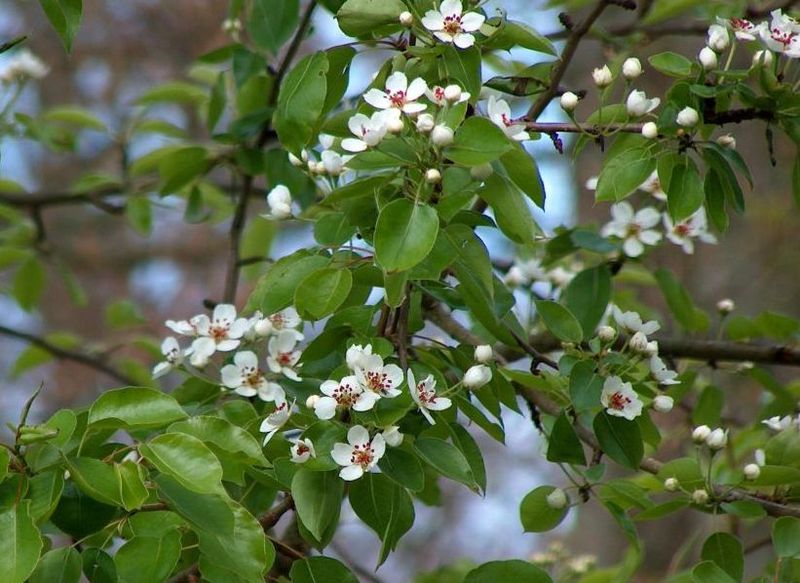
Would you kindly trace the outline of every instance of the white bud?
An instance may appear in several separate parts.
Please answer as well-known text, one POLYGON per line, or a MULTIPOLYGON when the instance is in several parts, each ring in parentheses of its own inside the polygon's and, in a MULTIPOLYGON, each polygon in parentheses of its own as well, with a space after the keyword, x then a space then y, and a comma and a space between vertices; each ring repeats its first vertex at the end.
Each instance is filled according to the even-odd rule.
POLYGON ((288 158, 291 164, 296 167, 303 167, 305 163, 299 158, 293 154, 289 152, 288 157, 288 158))
POLYGON ((640 331, 634 334, 629 340, 629 346, 632 351, 643 354, 647 352, 648 348, 648 342, 645 334, 640 331))
POLYGON ((695 443, 698 444, 704 443, 707 438, 711 433, 711 429, 706 425, 702 425, 695 428, 692 433, 692 438, 695 443))
POLYGON ((745 466, 743 470, 744 472, 745 478, 749 480, 753 480, 757 479, 760 475, 761 471, 760 466, 754 463, 750 463, 745 466))
POLYGON ((426 171, 425 175, 425 179, 427 183, 431 184, 435 184, 440 182, 442 177, 440 171, 436 169, 431 168, 426 171))
POLYGON ((493 360, 493 351, 491 345, 479 345, 475 347, 474 354, 474 360, 481 364, 487 364, 493 360))
POLYGON ((641 133, 645 138, 650 139, 654 139, 658 137, 658 128, 656 122, 646 122, 642 127, 641 133))
POLYGON ((704 505, 708 502, 709 498, 708 492, 704 489, 696 489, 692 494, 692 499, 693 503, 700 505, 704 505))
POLYGON ((724 148, 735 150, 736 148, 736 139, 730 134, 726 134, 717 138, 716 143, 724 148))
POLYGON ((680 488, 680 484, 678 480, 673 477, 669 477, 664 482, 664 489, 670 492, 675 492, 680 488))
POLYGON ((462 89, 458 85, 452 84, 444 87, 444 95, 445 99, 451 102, 456 102, 460 100, 462 95, 462 89))
POLYGON ((431 132, 431 139, 434 145, 441 147, 446 147, 453 143, 454 137, 454 133, 452 129, 444 125, 436 125, 431 132))
POLYGON ((654 356, 658 355, 659 349, 658 342, 654 340, 652 341, 648 341, 647 346, 644 352, 647 356, 654 356))
POLYGON ((677 116, 677 123, 684 127, 694 127, 699 121, 699 116, 698 112, 694 109, 690 107, 686 107, 680 111, 677 116))
POLYGON ((716 304, 717 311, 721 314, 727 315, 728 314, 735 310, 735 304, 733 300, 728 298, 724 298, 716 304))
POLYGON ((577 107, 579 100, 578 96, 572 92, 568 91, 561 95, 560 101, 560 105, 564 111, 571 112, 577 107))
POLYGON ((629 115, 636 117, 640 117, 650 112, 660 104, 660 99, 656 98, 648 99, 644 91, 633 90, 629 95, 626 101, 626 108, 629 115))
POLYGON ((598 338, 603 342, 609 342, 613 341, 616 337, 616 330, 610 326, 604 325, 598 328, 597 333, 598 338))
POLYGON ((490 163, 486 163, 474 166, 470 169, 470 174, 473 179, 483 181, 494 173, 494 170, 490 163))
POLYGON ((310 171, 316 174, 325 174, 326 172, 325 164, 320 161, 311 161, 308 165, 310 171))
POLYGON ((524 284, 528 283, 527 279, 525 275, 521 269, 517 266, 512 266, 508 271, 504 278, 504 282, 508 285, 514 287, 520 286, 524 284))
POLYGON ((760 50, 753 54, 752 66, 764 66, 769 67, 772 65, 774 57, 772 52, 768 50, 760 50))
POLYGON ((199 369, 201 369, 208 365, 209 361, 209 355, 202 353, 195 353, 190 356, 190 361, 191 365, 199 369))
POLYGON ((719 53, 724 51, 730 46, 730 37, 729 32, 726 27, 718 24, 714 24, 709 27, 708 31, 707 44, 710 48, 719 53))
POLYGON ((613 76, 608 66, 606 64, 601 68, 595 68, 592 73, 592 75, 595 85, 599 88, 605 88, 613 82, 613 76))
POLYGON ((674 402, 673 398, 666 395, 657 395, 653 401, 653 409, 658 412, 665 413, 670 412, 673 408, 674 402))
POLYGON ((755 463, 760 466, 766 465, 766 458, 765 451, 760 448, 755 450, 754 455, 755 463))
POLYGON ((307 408, 312 409, 314 409, 320 399, 320 395, 313 394, 308 397, 305 402, 307 408))
POLYGON ((705 441, 707 446, 712 450, 719 450, 725 447, 727 443, 728 439, 727 435, 727 431, 720 428, 717 428, 710 432, 705 441))
POLYGON ((269 335, 273 330, 273 324, 269 318, 263 318, 257 322, 254 327, 254 330, 257 335, 264 337, 269 335))
POLYGON ((408 27, 412 26, 414 21, 413 15, 408 11, 404 11, 400 13, 398 18, 401 25, 408 27))
POLYGON ((546 500, 549 507, 553 509, 559 510, 565 508, 568 503, 568 499, 566 494, 561 488, 555 488, 551 493, 546 496, 546 500))
POLYGON ((698 55, 698 59, 705 71, 710 71, 717 68, 718 64, 718 59, 717 55, 711 48, 707 47, 703 47, 698 55))
POLYGON ((398 133, 402 131, 404 127, 404 123, 402 118, 397 117, 395 118, 390 118, 387 124, 387 130, 391 133, 398 133))
POLYGON ((430 132, 435 127, 435 121, 434 117, 430 114, 426 113, 421 113, 418 117, 416 121, 416 127, 419 132, 426 133, 430 132))
POLYGON ((492 377, 492 372, 490 368, 482 364, 478 364, 468 369, 464 376, 463 381, 464 386, 470 389, 477 389, 488 383, 492 377))
POLYGON ((382 434, 387 446, 396 447, 402 444, 404 437, 404 435, 399 431, 399 427, 394 425, 385 427, 382 434))
POLYGON ((643 71, 641 63, 638 58, 631 57, 625 60, 622 67, 622 71, 623 75, 626 79, 631 80, 638 78, 642 73, 643 71))

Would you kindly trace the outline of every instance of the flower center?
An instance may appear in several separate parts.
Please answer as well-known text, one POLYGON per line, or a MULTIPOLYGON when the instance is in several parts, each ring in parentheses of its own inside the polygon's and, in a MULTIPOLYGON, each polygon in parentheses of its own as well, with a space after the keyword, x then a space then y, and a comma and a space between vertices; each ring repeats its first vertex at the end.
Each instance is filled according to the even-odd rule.
POLYGON ((682 237, 686 237, 690 234, 691 230, 688 224, 682 223, 675 226, 673 230, 675 234, 682 237))
POLYGON ((786 30, 782 30, 776 27, 771 30, 771 35, 772 39, 779 43, 783 45, 785 49, 795 41, 796 33, 786 30))
POLYGON ((749 20, 736 18, 730 19, 730 23, 732 27, 735 31, 743 31, 748 32, 752 30, 755 26, 749 20))
POLYGON ((220 322, 216 322, 210 327, 209 332, 210 337, 216 342, 219 342, 227 339, 229 329, 229 325, 226 320, 220 322))
POLYGON ((374 457, 374 451, 371 446, 371 443, 366 443, 364 444, 357 444, 353 446, 353 451, 351 455, 351 462, 352 464, 361 466, 362 468, 367 469, 373 461, 374 457))
POLYGON ((425 385, 423 382, 417 384, 417 390, 418 396, 420 403, 425 404, 432 404, 436 399, 436 395, 435 390, 426 390, 425 385))
POLYGON ((449 15, 444 17, 444 23, 443 30, 450 35, 454 35, 459 33, 462 31, 461 20, 461 15, 449 15))
POLYGON ((400 90, 393 92, 387 90, 386 93, 392 104, 395 107, 401 108, 406 102, 406 95, 405 91, 400 90))
POLYGON ((243 371, 244 383, 248 386, 254 388, 258 387, 261 383, 263 376, 262 372, 256 368, 249 367, 243 371))
POLYGON ((306 453, 310 452, 310 448, 302 442, 298 442, 297 446, 296 451, 297 456, 301 456, 306 453))
POLYGON ((636 237, 640 234, 643 229, 638 223, 632 222, 627 225, 626 238, 631 237, 636 237))
POLYGON ((615 392, 617 393, 612 394, 609 400, 608 408, 616 410, 625 410, 623 409, 633 401, 630 398, 624 395, 620 392, 615 392))
POLYGON ((356 400, 356 391, 354 387, 348 383, 346 384, 340 384, 333 392, 332 396, 338 405, 348 408, 352 407, 356 400))
POLYGON ((444 89, 441 87, 437 86, 434 90, 434 97, 435 101, 439 102, 443 101, 445 97, 444 94, 444 89))
POLYGON ((382 393, 392 387, 392 383, 388 378, 387 374, 381 371, 368 371, 365 375, 367 382, 368 388, 373 391, 378 393, 382 393))
POLYGON ((270 316, 269 315, 269 319, 273 325, 275 329, 279 330, 284 328, 285 324, 285 320, 282 314, 274 314, 270 316))
POLYGON ((291 366, 293 363, 293 354, 290 352, 280 352, 276 357, 276 361, 282 366, 291 366))
POLYGON ((180 352, 176 349, 171 349, 165 356, 166 361, 171 364, 174 364, 178 362, 180 358, 180 352))
POLYGON ((510 127, 515 122, 509 118, 507 114, 503 113, 501 116, 502 121, 506 127, 510 127))

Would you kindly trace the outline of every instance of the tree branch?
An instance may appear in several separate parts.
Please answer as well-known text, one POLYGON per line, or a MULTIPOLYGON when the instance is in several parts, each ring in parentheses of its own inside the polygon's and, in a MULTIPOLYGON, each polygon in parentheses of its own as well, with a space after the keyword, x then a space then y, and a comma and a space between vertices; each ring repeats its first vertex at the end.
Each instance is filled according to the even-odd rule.
POLYGON ((287 493, 283 500, 270 510, 270 511, 259 518, 259 522, 265 532, 272 528, 276 525, 283 515, 294 508, 294 501, 292 495, 287 493))

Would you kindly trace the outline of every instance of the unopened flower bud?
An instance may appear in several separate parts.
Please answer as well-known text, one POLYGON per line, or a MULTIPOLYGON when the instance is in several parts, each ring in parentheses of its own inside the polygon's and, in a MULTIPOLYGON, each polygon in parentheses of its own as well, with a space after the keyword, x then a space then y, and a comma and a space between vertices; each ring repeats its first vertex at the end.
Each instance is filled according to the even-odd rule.
POLYGON ((467 370, 462 381, 465 387, 469 389, 477 389, 488 383, 492 377, 492 372, 490 368, 482 364, 479 364, 471 367, 467 370))
POLYGON ((480 180, 484 180, 493 174, 494 170, 490 163, 486 163, 474 166, 470 169, 470 174, 473 179, 480 180))
POLYGON ((404 11, 400 13, 398 18, 401 25, 407 27, 412 26, 414 21, 413 15, 408 11, 404 11))
POLYGON ((305 163, 299 158, 293 154, 289 152, 288 157, 288 158, 291 164, 296 167, 303 167, 305 163))
POLYGON ((560 105, 564 111, 571 112, 577 107, 579 100, 578 96, 572 92, 568 91, 561 95, 560 101, 560 105))
POLYGON ((642 127, 641 133, 645 138, 650 139, 654 139, 658 137, 658 128, 656 122, 646 122, 642 127))
POLYGON ((615 329, 607 325, 603 325, 598 328, 597 333, 598 338, 603 342, 609 342, 613 341, 616 337, 616 333, 615 329))
POLYGON ((703 47, 698 55, 698 59, 700 63, 703 67, 705 71, 710 71, 717 68, 718 64, 718 59, 717 55, 711 48, 707 47, 703 47))
POLYGON ((430 132, 435 127, 435 121, 434 117, 430 114, 426 113, 421 113, 418 117, 416 121, 416 127, 419 132, 426 133, 430 132))
POLYGON ((638 58, 631 57, 625 60, 622 67, 622 71, 623 75, 626 79, 631 80, 638 78, 642 73, 643 71, 641 63, 638 58))
POLYGON ((462 95, 462 90, 460 86, 453 84, 444 87, 444 95, 445 99, 451 102, 456 102, 460 100, 462 95))
POLYGON ((716 451, 721 449, 725 447, 727 443, 728 439, 727 435, 727 431, 720 428, 716 428, 707 436, 705 441, 707 446, 712 450, 716 451))
POLYGON ((436 169, 432 168, 426 171, 425 175, 425 179, 427 183, 431 184, 435 184, 440 182, 442 177, 440 171, 436 169))
POLYGON ((446 147, 453 143, 454 137, 454 133, 452 129, 444 125, 436 125, 431 132, 431 139, 434 145, 441 147, 446 147))
POLYGON ((696 489, 692 494, 692 499, 693 503, 699 505, 703 505, 707 503, 709 499, 708 492, 704 489, 696 489))
POLYGON ((305 403, 307 408, 312 409, 314 409, 320 399, 319 395, 314 394, 312 395, 311 395, 307 398, 305 403))
POLYGON ((647 356, 654 356, 658 355, 659 349, 658 342, 654 340, 648 341, 647 346, 644 352, 647 356))
POLYGON ((677 123, 682 126, 687 127, 694 127, 699 121, 699 116, 698 112, 694 109, 690 107, 686 107, 680 111, 677 116, 677 123))
POLYGON ((269 318, 263 318, 257 322, 254 327, 254 330, 257 335, 263 337, 268 336, 273 330, 273 324, 269 318))
POLYGON ((675 492, 680 488, 680 484, 678 480, 673 477, 669 477, 664 482, 664 489, 670 492, 675 492))
POLYGON ((629 340, 629 346, 632 351, 643 354, 647 352, 648 348, 648 342, 645 334, 640 331, 634 334, 629 340))
POLYGON ((404 437, 404 435, 399 431, 399 427, 394 425, 384 428, 382 434, 387 446, 396 447, 402 444, 404 437))
POLYGON ((653 409, 658 412, 665 413, 669 412, 673 409, 674 401, 672 397, 665 395, 657 395, 653 401, 653 409))
POLYGON ((716 306, 717 310, 720 314, 726 315, 730 313, 735 310, 735 304, 733 300, 728 298, 726 298, 719 301, 716 306))
POLYGON ((753 67, 762 66, 768 67, 772 65, 774 57, 772 52, 768 50, 760 50, 753 54, 752 65, 753 67))
POLYGON ((716 143, 723 147, 728 149, 735 150, 736 148, 736 139, 730 134, 726 134, 717 138, 716 143))
POLYGON ((604 65, 603 67, 593 69, 592 75, 595 85, 599 88, 604 88, 610 85, 613 81, 613 76, 608 66, 604 65))
POLYGON ((717 24, 712 24, 708 30, 707 45, 716 52, 720 53, 726 50, 730 44, 730 35, 728 29, 724 26, 717 24))
POLYGON ((491 345, 479 345, 475 347, 474 354, 474 360, 481 364, 487 364, 493 360, 493 351, 491 345))
POLYGON ((549 507, 553 509, 559 510, 565 508, 568 503, 568 499, 566 494, 561 488, 555 488, 551 493, 546 496, 546 500, 549 507))
POLYGON ((707 438, 710 434, 712 430, 706 425, 702 425, 695 428, 692 433, 692 439, 696 444, 700 444, 704 443, 707 438))
POLYGON ((761 472, 760 466, 754 463, 750 463, 745 466, 743 470, 746 480, 755 480, 760 476, 761 472))
POLYGON ((398 133, 402 131, 404 127, 404 123, 402 119, 398 117, 396 118, 391 118, 387 123, 387 130, 391 133, 398 133))

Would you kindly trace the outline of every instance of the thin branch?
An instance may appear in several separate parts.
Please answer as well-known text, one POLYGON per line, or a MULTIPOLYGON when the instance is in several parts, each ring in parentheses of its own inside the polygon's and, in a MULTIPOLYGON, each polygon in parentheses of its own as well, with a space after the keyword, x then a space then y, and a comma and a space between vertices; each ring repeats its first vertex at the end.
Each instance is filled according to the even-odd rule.
POLYGON ((125 385, 135 385, 136 381, 126 375, 108 364, 103 359, 83 352, 66 349, 58 346, 41 337, 4 326, 0 326, 0 335, 3 335, 23 340, 46 351, 55 357, 60 359, 73 361, 94 369, 101 372, 125 385))
POLYGON ((267 513, 260 517, 259 522, 265 532, 275 526, 284 514, 288 512, 294 508, 294 501, 291 494, 287 494, 280 503, 279 503, 267 513))

